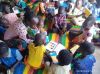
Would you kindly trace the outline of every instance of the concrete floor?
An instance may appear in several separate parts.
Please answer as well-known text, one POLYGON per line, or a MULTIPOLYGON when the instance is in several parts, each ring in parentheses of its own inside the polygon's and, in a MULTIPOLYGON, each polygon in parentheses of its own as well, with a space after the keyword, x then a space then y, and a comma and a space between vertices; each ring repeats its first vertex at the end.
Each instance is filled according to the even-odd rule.
POLYGON ((96 58, 96 62, 93 69, 93 74, 100 74, 100 47, 96 47, 96 51, 95 51, 94 55, 96 58))

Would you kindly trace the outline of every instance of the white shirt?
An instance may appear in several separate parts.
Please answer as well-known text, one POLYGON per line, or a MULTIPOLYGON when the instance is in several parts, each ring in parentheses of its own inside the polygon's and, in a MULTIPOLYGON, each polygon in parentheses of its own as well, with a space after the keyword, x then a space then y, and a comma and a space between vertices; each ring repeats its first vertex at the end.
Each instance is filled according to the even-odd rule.
POLYGON ((70 74, 70 70, 71 70, 70 64, 65 66, 55 65, 57 64, 52 64, 48 72, 48 74, 70 74))

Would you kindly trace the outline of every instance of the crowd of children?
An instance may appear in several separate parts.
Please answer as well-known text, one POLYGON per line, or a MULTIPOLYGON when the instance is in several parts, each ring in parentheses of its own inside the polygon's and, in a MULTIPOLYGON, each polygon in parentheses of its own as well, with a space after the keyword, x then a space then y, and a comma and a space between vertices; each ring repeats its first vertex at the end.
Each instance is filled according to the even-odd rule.
POLYGON ((93 55, 94 51, 95 53, 95 48, 94 44, 98 43, 99 45, 100 43, 100 33, 99 24, 100 22, 97 23, 96 21, 100 16, 100 10, 97 6, 96 0, 5 0, 1 0, 0 5, 0 74, 92 74, 92 70, 95 62, 97 61, 93 55), (51 41, 57 41, 57 43, 62 43, 65 47, 65 49, 62 49, 55 57, 57 61, 55 62, 54 63, 52 56, 49 54, 53 52, 51 52, 46 49, 46 45, 51 41), (71 48, 75 46, 76 45, 80 46, 79 47, 75 52, 76 53, 72 53, 71 48), (55 40, 52 38, 55 37, 55 40), (86 13, 86 9, 88 10, 86 13))

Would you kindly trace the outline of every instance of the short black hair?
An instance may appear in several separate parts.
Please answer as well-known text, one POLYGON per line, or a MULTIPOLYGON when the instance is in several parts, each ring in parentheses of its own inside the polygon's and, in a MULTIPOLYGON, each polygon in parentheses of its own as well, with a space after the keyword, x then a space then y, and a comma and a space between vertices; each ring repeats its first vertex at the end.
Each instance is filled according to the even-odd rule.
POLYGON ((38 46, 44 44, 44 40, 46 36, 46 35, 43 34, 43 33, 39 33, 35 35, 34 40, 35 45, 38 46))
POLYGON ((2 58, 2 55, 8 52, 8 47, 6 43, 4 42, 0 42, 0 55, 2 58))
POLYGON ((85 56, 89 55, 94 53, 95 49, 95 46, 91 43, 87 42, 89 41, 84 41, 86 42, 81 43, 79 48, 78 51, 79 51, 85 56))
POLYGON ((61 50, 58 55, 57 57, 59 64, 59 65, 64 66, 65 65, 69 65, 72 61, 73 57, 70 51, 66 49, 62 50, 61 50))
POLYGON ((21 45, 21 39, 13 39, 6 41, 6 42, 8 46, 8 47, 13 48, 18 48, 19 45, 21 45))
POLYGON ((59 15, 63 9, 64 12, 65 10, 65 8, 63 6, 59 6, 58 13, 59 15))
POLYGON ((70 30, 69 33, 69 39, 72 40, 76 37, 82 34, 84 32, 79 30, 79 31, 74 30, 70 30))
POLYGON ((85 18, 87 19, 83 22, 82 29, 89 28, 95 24, 96 20, 95 16, 91 14, 88 18, 85 18))

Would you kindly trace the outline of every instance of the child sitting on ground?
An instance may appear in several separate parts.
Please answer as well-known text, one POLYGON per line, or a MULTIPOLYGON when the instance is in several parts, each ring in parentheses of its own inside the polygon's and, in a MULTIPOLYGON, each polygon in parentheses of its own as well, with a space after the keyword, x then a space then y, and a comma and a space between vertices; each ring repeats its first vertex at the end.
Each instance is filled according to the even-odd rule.
POLYGON ((19 19, 15 13, 10 13, 8 14, 7 14, 3 16, 3 20, 7 20, 7 22, 5 23, 8 27, 9 25, 9 27, 6 31, 4 35, 4 40, 9 40, 17 37, 22 39, 26 41, 28 44, 31 40, 27 38, 27 29, 25 25, 23 24, 22 20, 19 19))
POLYGON ((64 30, 62 29, 65 28, 66 30, 67 26, 66 18, 65 9, 64 7, 59 7, 58 13, 54 18, 54 19, 53 32, 60 33, 64 30))
POLYGON ((24 59, 28 54, 27 44, 24 40, 20 39, 12 39, 6 42, 9 47, 11 48, 18 49, 23 57, 23 62, 24 60, 24 59))
POLYGON ((25 70, 24 69, 24 74, 33 74, 33 72, 36 72, 34 71, 38 69, 41 68, 41 66, 43 62, 42 63, 44 55, 44 54, 46 50, 45 45, 44 47, 45 42, 45 38, 46 36, 41 33, 39 33, 35 35, 34 42, 29 44, 28 46, 29 50, 29 55, 27 60, 27 64, 25 70))
POLYGON ((15 49, 11 48, 8 47, 5 42, 0 42, 0 61, 1 65, 4 65, 8 71, 9 69, 14 73, 12 74, 16 74, 16 72, 18 69, 18 67, 21 63, 22 58, 23 58, 19 51, 15 49))
POLYGON ((86 41, 82 43, 81 43, 79 48, 76 53, 75 52, 74 58, 72 62, 72 66, 73 72, 75 74, 92 74, 92 70, 93 66, 96 61, 95 57, 91 54, 93 54, 95 49, 94 45, 86 41))
POLYGON ((49 69, 48 74, 70 74, 71 69, 70 64, 72 60, 72 54, 67 50, 61 50, 58 55, 57 57, 58 61, 58 64, 52 64, 50 68, 49 69))

